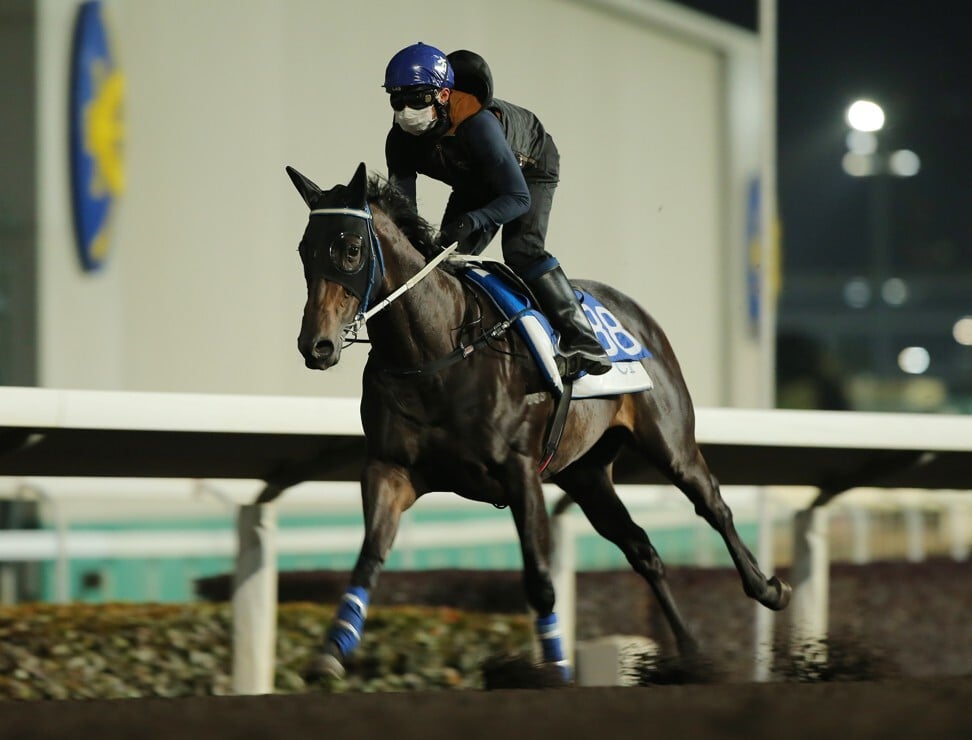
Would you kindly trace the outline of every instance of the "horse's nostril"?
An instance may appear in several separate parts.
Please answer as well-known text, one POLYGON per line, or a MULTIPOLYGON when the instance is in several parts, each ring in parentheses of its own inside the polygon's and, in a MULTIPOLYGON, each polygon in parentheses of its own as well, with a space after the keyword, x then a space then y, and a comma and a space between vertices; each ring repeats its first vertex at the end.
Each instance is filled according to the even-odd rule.
POLYGON ((334 352, 334 345, 332 341, 324 339, 317 341, 314 347, 313 353, 315 357, 322 359, 329 357, 334 352))

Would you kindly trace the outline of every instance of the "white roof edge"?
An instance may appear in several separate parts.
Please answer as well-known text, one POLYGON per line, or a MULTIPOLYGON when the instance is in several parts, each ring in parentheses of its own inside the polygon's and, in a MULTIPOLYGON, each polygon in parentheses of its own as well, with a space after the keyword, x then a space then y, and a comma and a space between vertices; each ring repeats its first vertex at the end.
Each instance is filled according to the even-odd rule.
POLYGON ((972 416, 915 413, 720 408, 696 408, 696 438, 701 443, 743 444, 788 447, 825 447, 851 449, 889 449, 933 451, 972 451, 972 416))
POLYGON ((360 399, 350 398, 112 391, 0 387, 0 426, 50 428, 120 429, 154 431, 360 435, 362 431, 359 412, 360 399))
MULTIPOLYGON (((41 388, 0 387, 0 426, 9 427, 194 432, 362 435, 358 398, 45 389, 41 388)), ((972 416, 964 415, 823 411, 705 407, 696 409, 696 438, 703 444, 891 449, 941 451, 972 451, 972 416)))

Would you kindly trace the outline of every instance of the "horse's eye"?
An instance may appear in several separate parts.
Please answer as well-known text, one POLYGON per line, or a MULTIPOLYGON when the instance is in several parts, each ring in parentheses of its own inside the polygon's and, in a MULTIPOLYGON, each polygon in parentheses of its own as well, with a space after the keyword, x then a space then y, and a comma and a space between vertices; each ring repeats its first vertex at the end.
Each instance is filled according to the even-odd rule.
POLYGON ((364 242, 361 234, 353 233, 340 233, 332 243, 330 252, 333 265, 344 273, 354 274, 362 268, 364 261, 364 242))

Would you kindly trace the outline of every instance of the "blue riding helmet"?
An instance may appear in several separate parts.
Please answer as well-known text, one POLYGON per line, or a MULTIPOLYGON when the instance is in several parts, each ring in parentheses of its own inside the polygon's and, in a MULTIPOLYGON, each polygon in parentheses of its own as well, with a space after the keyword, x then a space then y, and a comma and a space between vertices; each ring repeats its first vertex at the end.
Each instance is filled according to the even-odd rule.
POLYGON ((419 42, 403 49, 394 55, 387 65, 383 87, 387 90, 394 88, 422 85, 437 88, 452 88, 454 84, 454 72, 445 53, 434 47, 419 42))

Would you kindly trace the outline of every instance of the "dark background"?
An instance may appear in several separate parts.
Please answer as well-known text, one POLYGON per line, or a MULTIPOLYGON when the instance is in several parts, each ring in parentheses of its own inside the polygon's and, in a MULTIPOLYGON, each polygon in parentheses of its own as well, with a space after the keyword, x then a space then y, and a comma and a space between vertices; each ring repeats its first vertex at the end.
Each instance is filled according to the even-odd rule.
MULTIPOLYGON (((793 404, 781 395, 777 404, 871 409, 972 412, 972 349, 952 339, 952 326, 959 317, 972 314, 972 98, 972 5, 954 0, 909 1, 867 0, 779 0, 777 7, 778 198, 782 232, 782 287, 779 306, 778 383, 784 385, 802 372, 832 385, 838 394, 805 393, 793 404), (882 149, 911 149, 920 157, 921 169, 915 177, 850 177, 840 165, 846 149, 845 108, 857 98, 873 99, 885 109, 886 125, 878 134, 882 149), (898 367, 896 357, 902 347, 926 346, 932 361, 920 387, 898 367), (874 300, 864 309, 849 307, 842 290, 855 277, 870 284, 874 300), (892 306, 880 300, 880 286, 889 277, 904 279, 909 293, 904 305, 892 306), (876 270, 873 256, 879 228, 886 233, 886 268, 876 270)), ((758 0, 680 0, 682 4, 750 30, 758 30, 758 0)))

